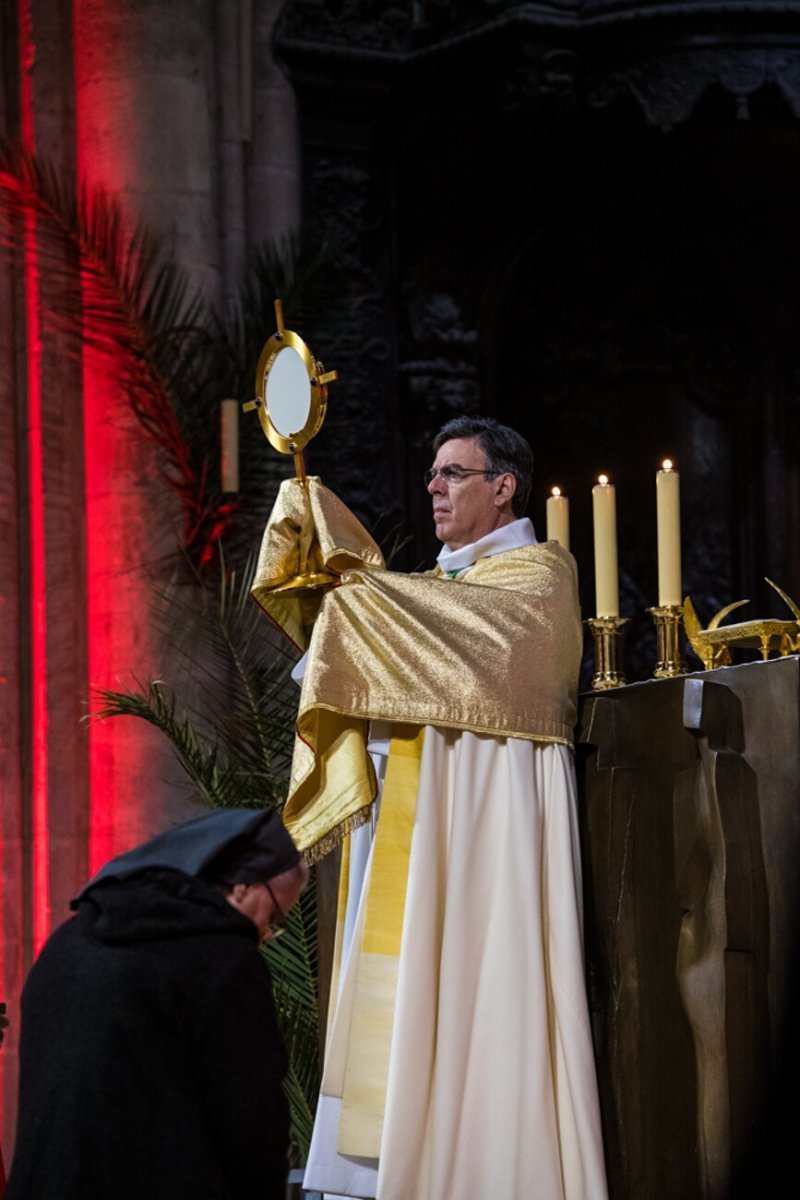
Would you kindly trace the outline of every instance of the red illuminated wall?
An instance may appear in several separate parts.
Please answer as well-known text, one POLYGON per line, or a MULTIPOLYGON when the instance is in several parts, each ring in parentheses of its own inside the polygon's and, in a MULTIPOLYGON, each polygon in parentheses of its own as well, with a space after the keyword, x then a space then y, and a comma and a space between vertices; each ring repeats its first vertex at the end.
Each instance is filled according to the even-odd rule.
MULTIPOLYGON (((0 999, 8 1002, 11 1025, 0 1055, 3 1148, 8 1162, 14 1117, 20 991, 25 973, 47 933, 68 915, 70 896, 103 861, 188 813, 187 795, 176 787, 172 752, 156 731, 137 719, 87 720, 94 687, 116 688, 169 675, 149 614, 157 565, 173 550, 182 515, 171 506, 151 443, 144 440, 116 383, 115 363, 90 350, 77 360, 50 318, 62 274, 78 279, 68 252, 55 270, 44 226, 28 221, 18 262, 0 246, 0 671, 0 897, 2 908, 0 999)), ((19 140, 47 162, 66 191, 103 188, 117 200, 127 220, 160 235, 167 251, 209 301, 234 294, 249 245, 286 232, 296 224, 298 184, 292 89, 270 59, 270 37, 278 6, 222 0, 9 0, 0 6, 0 34, 7 77, 0 77, 0 134, 19 140)))
MULTIPOLYGON (((0 854, 3 922, 0 949, 0 999, 7 1001, 11 1025, 0 1055, 3 1149, 8 1163, 15 1115, 19 1001, 24 974, 52 928, 69 915, 69 898, 100 864, 181 816, 184 803, 169 786, 171 754, 155 730, 137 720, 88 721, 93 688, 124 686, 164 674, 149 616, 155 564, 173 539, 178 517, 167 505, 158 461, 121 398, 114 361, 87 350, 76 363, 50 316, 57 283, 43 250, 44 228, 31 216, 22 229, 21 271, 7 256, 0 261, 0 317, 7 316, 2 337, 4 464, 12 473, 6 493, 8 546, 0 560, 0 699, 5 733, 12 737, 0 756, 0 779, 3 785, 0 854)), ((142 144, 130 135, 136 80, 124 78, 124 51, 115 32, 115 10, 124 15, 125 6, 51 0, 18 0, 16 17, 18 103, 13 134, 54 166, 65 185, 103 187, 134 207, 131 183, 141 167, 142 144)))
MULTIPOLYGON (((83 407, 88 685, 113 688, 160 675, 159 651, 147 617, 153 600, 152 565, 170 541, 179 517, 167 508, 167 496, 151 446, 145 442, 120 397, 116 361, 86 348, 83 357, 83 407)), ((75 0, 73 7, 77 177, 80 185, 102 189, 133 211, 137 192, 143 187, 141 135, 131 123, 139 105, 136 76, 126 58, 135 42, 125 33, 130 7, 123 3, 75 0)), ((146 837, 163 823, 156 798, 164 789, 159 775, 165 752, 158 737, 146 724, 121 719, 89 724, 90 803, 89 812, 89 868, 92 873, 112 855, 146 837)))
MULTIPOLYGON (((40 294, 36 221, 32 215, 25 219, 24 242, 24 275, 27 406, 28 416, 27 441, 30 608, 30 666, 31 757, 30 778, 32 839, 33 951, 37 952, 50 930, 48 754, 47 657, 47 600, 45 582, 45 488, 43 447, 40 306, 40 294)), ((31 4, 23 0, 19 7, 21 132, 23 145, 33 153, 36 149, 36 130, 33 89, 33 72, 36 52, 32 24, 31 4)))

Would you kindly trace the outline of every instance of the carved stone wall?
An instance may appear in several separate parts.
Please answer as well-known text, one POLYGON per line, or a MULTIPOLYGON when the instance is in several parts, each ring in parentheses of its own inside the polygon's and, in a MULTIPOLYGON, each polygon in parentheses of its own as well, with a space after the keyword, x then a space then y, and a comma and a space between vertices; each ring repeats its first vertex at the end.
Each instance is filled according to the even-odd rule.
POLYGON ((479 63, 482 77, 519 104, 535 109, 557 98, 561 103, 602 108, 625 96, 636 102, 648 123, 668 128, 687 120, 709 88, 724 90, 740 118, 749 116, 751 99, 765 86, 773 87, 794 115, 800 115, 800 15, 791 0, 747 3, 725 0, 706 5, 699 0, 595 0, 545 0, 535 6, 520 0, 421 0, 410 6, 387 0, 287 0, 278 30, 281 48, 294 62, 313 57, 319 65, 328 54, 327 72, 334 61, 357 65, 358 74, 398 72, 414 67, 469 77, 479 63))
POLYGON ((303 98, 299 112, 304 154, 304 211, 309 228, 329 245, 332 266, 318 277, 304 295, 304 323, 314 351, 328 369, 336 369, 340 379, 332 384, 324 433, 308 449, 308 468, 341 494, 361 518, 387 532, 398 520, 402 480, 392 435, 397 423, 397 339, 392 307, 394 282, 393 241, 393 174, 378 103, 374 110, 347 103, 330 110, 326 100, 311 93, 303 98))

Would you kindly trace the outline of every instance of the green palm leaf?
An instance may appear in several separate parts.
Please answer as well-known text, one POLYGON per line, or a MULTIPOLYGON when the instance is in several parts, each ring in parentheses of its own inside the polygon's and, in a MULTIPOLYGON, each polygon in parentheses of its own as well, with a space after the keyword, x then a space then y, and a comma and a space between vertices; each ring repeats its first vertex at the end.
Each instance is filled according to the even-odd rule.
POLYGON ((74 190, 55 169, 8 141, 0 143, 0 240, 21 251, 25 227, 35 221, 37 258, 40 275, 47 278, 47 330, 60 333, 77 356, 86 346, 103 355, 141 425, 162 455, 164 481, 181 499, 185 515, 185 545, 193 546, 219 506, 208 492, 209 448, 190 436, 173 384, 174 373, 208 341, 208 316, 200 299, 192 294, 187 277, 166 260, 158 241, 141 227, 128 227, 116 202, 100 191, 74 190))
POLYGON ((292 1115, 292 1136, 298 1161, 306 1161, 319 1087, 317 970, 316 951, 316 899, 313 871, 309 886, 298 904, 289 915, 287 932, 284 937, 268 941, 263 949, 271 970, 279 1024, 289 1053, 291 1068, 286 1084, 292 1115))

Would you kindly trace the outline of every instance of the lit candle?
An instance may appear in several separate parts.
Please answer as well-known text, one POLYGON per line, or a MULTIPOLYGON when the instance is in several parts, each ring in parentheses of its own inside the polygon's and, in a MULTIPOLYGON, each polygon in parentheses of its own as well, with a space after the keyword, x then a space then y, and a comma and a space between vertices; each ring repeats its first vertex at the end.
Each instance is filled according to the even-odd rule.
POLYGON ((565 550, 570 550, 569 525, 569 499, 562 494, 560 487, 553 487, 546 503, 547 540, 557 541, 565 550))
POLYGON ((602 617, 619 615, 616 515, 615 487, 609 483, 607 475, 599 475, 597 484, 592 488, 593 510, 595 573, 596 615, 602 617))
POLYGON ((682 605, 680 521, 680 478, 670 459, 665 459, 656 476, 657 506, 658 578, 658 603, 660 607, 682 605))
POLYGON ((239 461, 238 420, 239 402, 235 399, 224 399, 221 403, 220 431, 221 445, 221 488, 223 493, 234 493, 239 491, 239 461))

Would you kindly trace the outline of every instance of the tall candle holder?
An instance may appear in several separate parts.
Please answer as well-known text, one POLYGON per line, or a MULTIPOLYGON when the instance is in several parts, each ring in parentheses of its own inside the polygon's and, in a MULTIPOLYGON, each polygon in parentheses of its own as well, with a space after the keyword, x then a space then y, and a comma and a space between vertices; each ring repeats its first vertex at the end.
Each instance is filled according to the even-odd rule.
POLYGON ((624 635, 623 627, 629 619, 616 616, 599 616, 586 621, 594 637, 595 672, 592 678, 592 689, 599 691, 625 685, 626 680, 622 667, 624 635))
POLYGON ((653 607, 647 610, 653 616, 657 637, 657 663, 653 674, 655 678, 672 678, 686 673, 687 669, 683 654, 681 630, 683 618, 683 610, 681 605, 664 605, 653 607))

